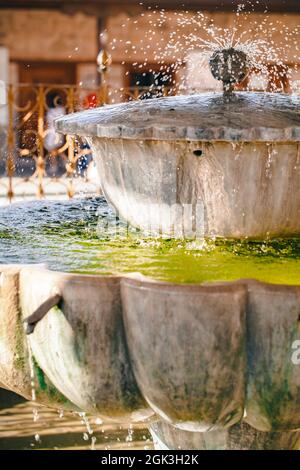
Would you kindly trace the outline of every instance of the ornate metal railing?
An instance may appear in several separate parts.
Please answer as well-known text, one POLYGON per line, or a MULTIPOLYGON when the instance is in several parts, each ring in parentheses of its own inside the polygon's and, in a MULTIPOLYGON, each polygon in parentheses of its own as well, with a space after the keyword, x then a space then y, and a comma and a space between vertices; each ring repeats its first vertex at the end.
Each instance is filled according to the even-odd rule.
POLYGON ((142 88, 138 87, 114 89, 103 86, 96 89, 89 89, 78 86, 40 84, 36 85, 19 84, 8 86, 6 103, 0 107, 0 196, 7 198, 11 201, 17 198, 28 197, 42 198, 57 194, 71 198, 77 193, 83 191, 95 193, 101 191, 98 181, 90 176, 91 151, 84 140, 70 136, 64 137, 54 132, 53 120, 60 115, 93 107, 101 106, 107 103, 149 98, 163 95, 172 94, 172 90, 166 87, 158 88, 142 88))

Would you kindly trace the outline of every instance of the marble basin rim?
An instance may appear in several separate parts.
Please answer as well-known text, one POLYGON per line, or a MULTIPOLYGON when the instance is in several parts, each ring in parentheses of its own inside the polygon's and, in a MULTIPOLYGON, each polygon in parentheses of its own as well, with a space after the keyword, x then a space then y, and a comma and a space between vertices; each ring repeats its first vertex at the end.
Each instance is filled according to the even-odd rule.
POLYGON ((0 381, 5 387, 30 398, 27 339, 32 350, 36 377, 37 401, 59 408, 82 410, 105 419, 109 418, 119 422, 145 420, 149 422, 159 420, 182 431, 206 433, 225 430, 244 422, 259 433, 300 431, 300 367, 291 362, 293 341, 300 339, 300 286, 273 285, 251 280, 242 280, 224 283, 181 285, 156 281, 136 274, 121 276, 97 276, 61 273, 34 266, 16 267, 1 267, 0 320, 0 381), (37 325, 33 333, 26 338, 22 323, 47 297, 57 290, 62 293, 63 303, 50 310, 37 325))
POLYGON ((223 94, 215 93, 159 98, 107 106, 64 116, 56 120, 56 128, 60 133, 80 135, 86 138, 91 148, 98 171, 104 195, 120 216, 134 226, 150 232, 182 237, 196 236, 258 239, 300 236, 300 159, 299 155, 300 129, 300 97, 282 94, 239 92, 234 94, 229 102, 224 99, 223 94))

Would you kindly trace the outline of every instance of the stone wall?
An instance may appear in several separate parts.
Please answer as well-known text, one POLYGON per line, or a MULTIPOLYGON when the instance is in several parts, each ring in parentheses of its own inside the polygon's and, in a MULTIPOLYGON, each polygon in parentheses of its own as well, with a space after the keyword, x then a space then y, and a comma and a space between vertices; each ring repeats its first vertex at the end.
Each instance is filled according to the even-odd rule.
POLYGON ((79 13, 72 16, 53 11, 41 10, 1 10, 0 19, 0 33, 3 45, 9 46, 11 61, 19 60, 76 61, 94 61, 97 54, 98 45, 97 42, 97 22, 95 17, 89 16, 79 13))
POLYGON ((69 15, 54 11, 40 10, 7 10, 0 11, 0 33, 1 43, 9 49, 11 63, 9 80, 14 83, 18 81, 18 62, 35 61, 72 62, 77 64, 76 77, 77 83, 81 82, 85 86, 94 86, 97 81, 97 72, 95 62, 98 51, 97 32, 97 18, 80 13, 69 15))

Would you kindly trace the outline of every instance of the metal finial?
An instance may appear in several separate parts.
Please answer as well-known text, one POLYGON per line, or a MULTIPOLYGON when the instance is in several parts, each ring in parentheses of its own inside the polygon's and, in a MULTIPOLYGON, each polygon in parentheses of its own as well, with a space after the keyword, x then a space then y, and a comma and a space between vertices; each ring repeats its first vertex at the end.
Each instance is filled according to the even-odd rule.
POLYGON ((249 65, 247 55, 243 51, 232 48, 222 49, 216 50, 211 57, 209 61, 210 66, 212 74, 217 80, 221 80, 223 83, 223 89, 225 94, 230 94, 233 90, 235 83, 239 83, 245 79, 249 72, 249 65))

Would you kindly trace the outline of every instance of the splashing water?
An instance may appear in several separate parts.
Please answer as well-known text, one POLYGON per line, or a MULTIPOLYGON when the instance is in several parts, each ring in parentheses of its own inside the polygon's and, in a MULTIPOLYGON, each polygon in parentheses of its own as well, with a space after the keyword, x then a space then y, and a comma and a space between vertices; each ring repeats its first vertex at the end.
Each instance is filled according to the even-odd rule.
MULTIPOLYGON (((34 363, 32 351, 29 339, 30 338, 26 337, 27 342, 28 358, 30 377, 31 396, 31 400, 33 404, 32 413, 33 423, 37 422, 39 419, 39 412, 38 407, 34 404, 36 404, 36 393, 35 376, 34 363)), ((41 439, 39 434, 37 432, 34 436, 34 438, 36 443, 41 443, 41 439)))
MULTIPOLYGON (((118 38, 113 38, 108 44, 108 49, 112 56, 119 54, 124 56, 123 65, 130 61, 136 71, 141 71, 142 76, 146 76, 147 72, 152 73, 153 81, 145 97, 160 96, 164 94, 183 93, 200 90, 203 83, 199 80, 196 87, 190 83, 190 76, 198 76, 199 68, 207 68, 209 58, 215 51, 232 47, 243 52, 247 55, 251 71, 250 78, 243 86, 246 90, 256 89, 268 91, 286 91, 288 87, 286 81, 290 81, 293 92, 293 76, 299 62, 299 39, 300 29, 298 24, 285 24, 286 18, 268 12, 267 7, 263 13, 256 13, 257 2, 246 1, 236 6, 236 11, 231 14, 228 26, 224 26, 224 20, 219 13, 180 11, 171 12, 158 8, 149 8, 136 16, 124 18, 118 38), (189 70, 188 77, 183 73, 185 66, 189 70), (267 75, 272 75, 271 82, 265 79, 267 75)), ((135 84, 140 86, 140 77, 135 84)), ((119 89, 114 93, 118 95, 119 89)))
POLYGON ((86 413, 84 412, 79 412, 77 413, 80 419, 81 423, 85 425, 86 430, 87 431, 83 433, 83 440, 85 441, 89 441, 87 440, 91 439, 91 444, 90 448, 91 450, 95 450, 96 438, 97 437, 93 436, 94 432, 92 428, 89 420, 86 413))
POLYGON ((128 434, 126 438, 126 442, 131 443, 132 443, 133 439, 134 431, 132 425, 130 425, 128 429, 128 434))

